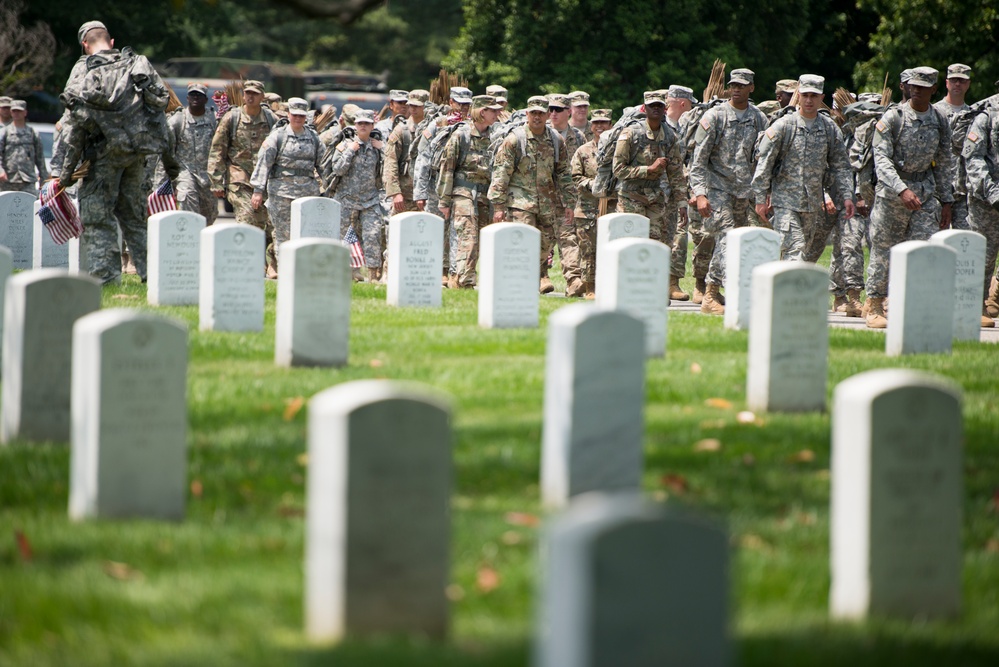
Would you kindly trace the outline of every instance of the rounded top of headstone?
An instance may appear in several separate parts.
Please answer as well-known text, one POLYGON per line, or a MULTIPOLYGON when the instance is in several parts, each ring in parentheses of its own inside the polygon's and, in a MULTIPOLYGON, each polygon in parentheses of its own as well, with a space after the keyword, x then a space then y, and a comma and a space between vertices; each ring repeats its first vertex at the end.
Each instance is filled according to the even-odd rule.
POLYGON ((640 337, 644 338, 644 329, 645 325, 642 321, 623 311, 603 308, 594 303, 577 303, 560 308, 551 314, 548 319, 549 327, 556 326, 577 326, 588 321, 595 321, 601 319, 611 319, 620 322, 620 326, 625 327, 635 325, 639 328, 640 337))
POLYGON ((760 264, 753 268, 752 274, 754 279, 758 276, 762 276, 771 277, 784 274, 807 275, 815 275, 827 280, 829 273, 827 269, 812 263, 805 262, 772 261, 760 264))
POLYGON ((481 232, 482 237, 503 235, 511 237, 512 241, 516 246, 518 237, 526 240, 526 237, 533 237, 535 244, 540 237, 540 231, 536 228, 530 225, 524 223, 506 222, 499 223, 493 223, 483 228, 481 232))
POLYGON ((52 268, 41 268, 22 272, 12 275, 7 282, 16 285, 29 285, 52 280, 65 280, 74 281, 74 284, 83 284, 95 286, 99 289, 101 286, 101 282, 95 278, 85 274, 70 273, 68 269, 52 268))
POLYGON ((151 332, 153 327, 148 325, 172 327, 186 336, 188 329, 187 323, 178 319, 166 317, 155 313, 128 308, 115 308, 92 312, 79 318, 74 325, 74 332, 102 332, 124 324, 141 324, 145 326, 137 329, 133 338, 136 347, 147 347, 152 341, 151 332))
POLYGON ((834 403, 839 404, 846 402, 852 404, 870 401, 878 396, 897 390, 912 387, 931 388, 950 395, 960 403, 962 392, 961 388, 948 378, 935 374, 907 369, 876 369, 851 376, 837 385, 834 392, 834 403))
POLYGON ((391 400, 407 400, 421 402, 435 407, 447 413, 451 412, 451 398, 442 392, 421 383, 390 380, 360 380, 345 383, 332 387, 316 394, 309 400, 309 413, 319 415, 341 414, 346 415, 364 406, 391 400))

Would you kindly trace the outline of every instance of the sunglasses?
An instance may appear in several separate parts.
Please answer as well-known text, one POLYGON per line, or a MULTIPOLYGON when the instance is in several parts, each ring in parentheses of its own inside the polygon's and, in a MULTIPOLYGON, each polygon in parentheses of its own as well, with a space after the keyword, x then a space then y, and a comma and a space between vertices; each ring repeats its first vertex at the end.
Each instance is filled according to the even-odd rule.
POLYGON ((567 110, 566 109, 565 107, 552 107, 550 106, 548 110, 550 114, 551 113, 559 113, 567 110))

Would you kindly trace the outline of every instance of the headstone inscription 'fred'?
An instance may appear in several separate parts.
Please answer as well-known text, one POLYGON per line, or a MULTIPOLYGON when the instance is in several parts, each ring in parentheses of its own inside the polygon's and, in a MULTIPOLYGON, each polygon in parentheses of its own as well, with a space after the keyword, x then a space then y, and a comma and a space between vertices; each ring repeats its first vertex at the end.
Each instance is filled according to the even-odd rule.
POLYGON ((443 639, 448 625, 448 606, 445 594, 449 573, 450 529, 449 507, 452 485, 452 451, 449 409, 441 399, 421 387, 378 380, 345 383, 322 392, 310 400, 306 530, 305 595, 306 634, 314 642, 385 633, 415 633, 443 639))
POLYGON ((63 269, 39 269, 14 275, 8 280, 5 292, 0 417, 0 438, 4 443, 14 439, 67 442, 70 437, 70 391, 72 326, 77 319, 100 308, 101 296, 100 282, 87 276, 73 276, 63 269))
POLYGON ((950 246, 921 241, 907 241, 892 247, 889 274, 889 292, 890 306, 886 336, 886 352, 888 356, 918 353, 950 353, 952 348, 955 274, 957 254, 950 246))
POLYGON ((294 200, 291 205, 291 227, 290 238, 293 240, 301 238, 324 238, 340 240, 341 206, 338 201, 324 197, 303 197, 294 200))
POLYGON ((351 285, 350 252, 341 242, 330 239, 304 238, 281 244, 279 261, 282 277, 278 282, 276 312, 275 363, 280 366, 334 366, 346 364, 348 359, 351 285))
POLYGON ((837 385, 834 396, 831 475, 831 613, 835 618, 858 619, 871 615, 887 615, 910 618, 952 616, 960 611, 962 579, 962 426, 960 390, 942 378, 925 373, 896 369, 883 369, 858 374, 837 385))
POLYGON ((33 204, 32 229, 32 268, 69 268, 69 253, 67 244, 58 245, 53 239, 51 235, 46 229, 38 213, 42 203, 36 200, 33 204))
POLYGON ((983 312, 983 301, 986 269, 985 265, 986 237, 974 231, 949 229, 935 233, 929 240, 933 243, 945 245, 956 251, 953 334, 954 339, 979 341, 981 336, 981 316, 983 312))
POLYGON ((394 215, 390 218, 389 227, 387 304, 396 306, 441 307, 441 279, 443 263, 443 246, 444 222, 442 218, 428 213, 409 212, 394 215))
POLYGON ((747 405, 753 410, 788 411, 825 410, 828 357, 827 291, 829 278, 827 270, 810 263, 777 261, 760 265, 753 271, 749 341, 749 361, 747 373, 747 405))
POLYGON ((184 324, 129 308, 95 312, 76 321, 73 337, 71 472, 69 514, 72 519, 137 517, 183 519, 187 489, 186 434, 187 416, 186 399, 187 331, 184 324))
POLYGON ((597 223, 596 268, 595 282, 596 294, 600 292, 602 283, 605 279, 601 271, 603 252, 609 242, 621 238, 649 238, 650 228, 650 223, 647 217, 631 213, 611 213, 598 218, 597 223))
POLYGON ((729 329, 746 329, 750 324, 752 269, 762 264, 780 259, 781 235, 773 230, 757 227, 745 227, 730 230, 727 234, 725 281, 725 301, 724 326, 729 329))
POLYGON ((0 245, 7 247, 12 251, 15 269, 31 269, 33 260, 33 204, 37 199, 30 194, 22 192, 0 192, 0 245))
POLYGON ((485 328, 534 328, 538 326, 538 312, 539 302, 537 269, 540 259, 540 231, 528 225, 517 223, 496 223, 484 227, 481 232, 478 296, 478 325, 485 328))
POLYGON ((644 503, 638 494, 587 494, 573 501, 569 508, 550 523, 545 533, 543 581, 538 612, 541 627, 535 649, 535 667, 660 667, 664 665, 708 667, 724 667, 731 664, 731 650, 727 635, 728 577, 728 541, 725 531, 705 521, 644 503))
POLYGON ((647 357, 662 357, 665 353, 667 334, 667 313, 669 302, 669 287, 671 249, 660 242, 648 239, 622 238, 608 242, 603 255, 605 266, 605 289, 597 293, 597 306, 607 309, 624 311, 641 320, 645 326, 645 352, 647 357))
POLYGON ((592 304, 579 303, 561 308, 550 316, 546 356, 545 390, 541 474, 542 501, 549 507, 563 506, 573 496, 590 491, 638 490, 644 462, 642 450, 645 361, 644 324, 625 312, 603 310, 592 304))
POLYGON ((262 331, 264 319, 264 231, 252 226, 233 223, 217 223, 201 231, 199 302, 200 329, 220 331, 262 331))
POLYGON ((198 303, 200 270, 200 246, 201 232, 205 227, 205 218, 199 214, 185 211, 168 211, 151 215, 148 220, 147 263, 148 284, 147 295, 148 303, 152 305, 192 305, 198 303))

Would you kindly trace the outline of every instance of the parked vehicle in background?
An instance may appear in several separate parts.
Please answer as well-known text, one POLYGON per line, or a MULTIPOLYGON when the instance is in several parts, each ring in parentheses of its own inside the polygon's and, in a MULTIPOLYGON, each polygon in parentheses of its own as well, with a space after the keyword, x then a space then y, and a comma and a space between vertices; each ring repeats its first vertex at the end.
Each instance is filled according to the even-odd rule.
MULTIPOLYGON (((301 71, 292 65, 259 61, 228 58, 192 58, 173 58, 156 66, 157 70, 164 79, 205 82, 209 80, 221 80, 223 85, 228 81, 235 81, 251 79, 261 81, 268 92, 274 92, 286 99, 293 97, 303 97, 305 92, 305 80, 301 71)), ((175 88, 175 92, 180 96, 182 92, 175 88)))
POLYGON ((55 125, 50 123, 37 123, 28 121, 27 125, 36 131, 41 139, 47 168, 51 171, 51 159, 53 151, 53 146, 55 130, 55 125))
POLYGON ((382 77, 346 70, 332 70, 330 71, 308 71, 303 74, 306 89, 305 98, 309 101, 311 108, 321 112, 331 105, 336 107, 339 112, 344 105, 350 103, 379 114, 388 103, 388 86, 382 77))

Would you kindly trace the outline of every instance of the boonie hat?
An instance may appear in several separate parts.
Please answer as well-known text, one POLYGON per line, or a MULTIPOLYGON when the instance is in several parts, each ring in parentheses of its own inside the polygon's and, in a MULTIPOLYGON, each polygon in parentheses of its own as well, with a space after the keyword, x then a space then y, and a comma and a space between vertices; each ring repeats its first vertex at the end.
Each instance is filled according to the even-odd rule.
POLYGON ((800 93, 813 93, 822 94, 824 86, 824 77, 808 74, 802 74, 797 83, 797 91, 800 93))
POLYGON ((753 85, 755 73, 749 69, 741 68, 739 69, 734 69, 730 74, 729 83, 736 83, 746 85, 753 85))

